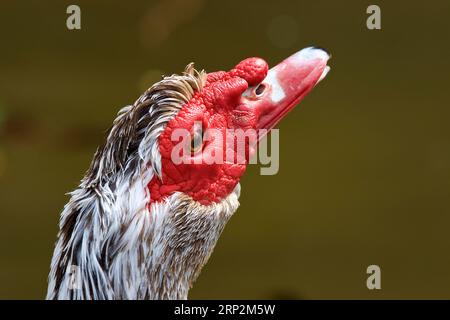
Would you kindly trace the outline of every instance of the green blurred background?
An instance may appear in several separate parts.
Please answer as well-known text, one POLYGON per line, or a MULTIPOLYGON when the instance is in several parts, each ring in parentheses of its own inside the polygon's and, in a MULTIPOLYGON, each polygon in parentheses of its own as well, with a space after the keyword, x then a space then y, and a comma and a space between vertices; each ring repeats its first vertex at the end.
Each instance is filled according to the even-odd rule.
POLYGON ((450 298, 450 221, 449 30, 450 1, 377 1, 382 13, 382 31, 371 31, 366 28, 366 6, 375 3, 364 1, 260 1, 229 1, 177 0, 145 1, 35 1, 2 1, 0 5, 0 298, 40 299, 45 297, 47 276, 61 210, 68 198, 65 194, 76 187, 118 109, 132 102, 161 75, 180 72, 191 61, 208 71, 229 69, 242 59, 251 56, 262 56, 272 65, 298 50, 312 44, 326 47, 333 55, 329 76, 280 125, 280 172, 274 176, 259 176, 259 166, 251 166, 242 181, 241 207, 228 224, 211 258, 190 294, 190 298, 292 298, 296 299, 333 298, 450 298), (69 32, 66 27, 66 9, 69 4, 79 4, 82 14, 82 30, 69 32), (382 290, 369 291, 366 287, 366 267, 372 264, 380 265, 382 272, 382 290))

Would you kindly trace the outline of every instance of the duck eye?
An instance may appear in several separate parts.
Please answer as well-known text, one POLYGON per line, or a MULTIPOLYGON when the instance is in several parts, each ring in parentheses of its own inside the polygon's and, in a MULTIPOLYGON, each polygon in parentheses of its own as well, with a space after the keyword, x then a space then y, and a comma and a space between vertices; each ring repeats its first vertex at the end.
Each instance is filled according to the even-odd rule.
POLYGON ((265 85, 261 83, 261 84, 258 85, 255 90, 255 94, 258 96, 260 96, 265 91, 266 87, 265 85))
POLYGON ((203 141, 203 130, 199 130, 195 131, 191 140, 190 149, 191 155, 195 155, 197 153, 202 149, 203 141))

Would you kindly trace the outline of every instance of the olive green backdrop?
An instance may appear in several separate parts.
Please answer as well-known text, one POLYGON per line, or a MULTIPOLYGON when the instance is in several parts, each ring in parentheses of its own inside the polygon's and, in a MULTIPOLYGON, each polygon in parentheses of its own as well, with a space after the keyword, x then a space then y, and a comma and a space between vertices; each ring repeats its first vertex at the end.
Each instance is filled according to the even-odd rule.
POLYGON ((68 198, 65 194, 76 187, 119 108, 132 102, 161 75, 179 72, 191 61, 208 71, 228 69, 248 56, 262 56, 272 65, 305 46, 313 44, 327 48, 333 55, 329 76, 280 124, 280 172, 274 176, 260 176, 258 166, 252 164, 242 181, 241 206, 227 226, 211 258, 191 292, 190 298, 370 298, 450 298, 450 180, 449 27, 450 1, 376 1, 382 12, 382 30, 369 31, 366 27, 368 1, 213 1, 191 0, 143 1, 37 1, 3 1, 0 5, 0 298, 40 299, 45 297, 46 283, 60 211, 68 198), (81 6, 82 30, 69 32, 66 27, 66 7, 73 2, 81 6), (366 267, 372 264, 380 265, 382 272, 382 290, 370 292, 366 287, 366 267))

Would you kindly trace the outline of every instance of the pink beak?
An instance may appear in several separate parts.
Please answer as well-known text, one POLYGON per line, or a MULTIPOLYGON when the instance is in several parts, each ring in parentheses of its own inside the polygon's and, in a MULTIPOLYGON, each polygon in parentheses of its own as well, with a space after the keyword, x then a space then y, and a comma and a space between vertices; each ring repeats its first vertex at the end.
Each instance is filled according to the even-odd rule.
POLYGON ((266 78, 257 86, 253 87, 247 89, 242 96, 243 103, 248 107, 253 109, 258 118, 256 129, 265 129, 270 130, 291 110, 306 96, 313 87, 325 77, 330 69, 327 65, 330 55, 323 49, 312 47, 308 47, 292 55, 268 71, 266 78))

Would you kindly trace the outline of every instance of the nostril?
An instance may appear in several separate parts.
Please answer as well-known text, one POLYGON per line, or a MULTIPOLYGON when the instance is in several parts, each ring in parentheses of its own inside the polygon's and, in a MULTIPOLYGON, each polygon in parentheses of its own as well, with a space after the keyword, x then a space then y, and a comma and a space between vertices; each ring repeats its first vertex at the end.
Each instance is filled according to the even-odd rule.
POLYGON ((258 96, 259 96, 264 92, 266 87, 265 85, 261 83, 261 84, 258 85, 255 90, 255 94, 258 96))

